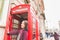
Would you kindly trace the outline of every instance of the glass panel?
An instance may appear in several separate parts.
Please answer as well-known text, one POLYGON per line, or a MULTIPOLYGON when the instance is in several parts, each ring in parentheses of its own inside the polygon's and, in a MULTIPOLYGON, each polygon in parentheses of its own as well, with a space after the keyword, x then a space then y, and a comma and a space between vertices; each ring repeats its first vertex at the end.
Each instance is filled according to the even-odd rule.
POLYGON ((15 19, 13 21, 13 28, 18 28, 19 21, 15 19))
POLYGON ((12 40, 17 40, 17 35, 12 35, 12 40))
MULTIPOLYGON (((19 21, 15 19, 13 19, 13 26, 12 29, 13 27, 12 33, 13 31, 14 30, 18 30, 19 21)), ((12 40, 17 40, 17 35, 18 34, 14 35, 14 32, 12 36, 11 34, 12 40)))

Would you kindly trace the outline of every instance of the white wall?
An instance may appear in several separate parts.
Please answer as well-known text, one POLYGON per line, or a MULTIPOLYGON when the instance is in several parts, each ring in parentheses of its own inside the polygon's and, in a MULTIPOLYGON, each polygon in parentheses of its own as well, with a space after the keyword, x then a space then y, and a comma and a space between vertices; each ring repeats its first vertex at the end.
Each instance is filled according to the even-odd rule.
MULTIPOLYGON (((4 4, 3 10, 0 22, 0 26, 6 26, 6 21, 8 10, 9 0, 3 0, 5 1, 4 4)), ((4 28, 0 28, 0 40, 3 40, 4 36, 4 33, 5 29, 4 28)))
POLYGON ((6 26, 6 21, 8 10, 9 0, 3 0, 5 1, 4 4, 4 5, 1 18, 0 22, 0 26, 6 26))
POLYGON ((5 29, 4 28, 0 28, 0 40, 3 40, 4 36, 4 31, 5 29))

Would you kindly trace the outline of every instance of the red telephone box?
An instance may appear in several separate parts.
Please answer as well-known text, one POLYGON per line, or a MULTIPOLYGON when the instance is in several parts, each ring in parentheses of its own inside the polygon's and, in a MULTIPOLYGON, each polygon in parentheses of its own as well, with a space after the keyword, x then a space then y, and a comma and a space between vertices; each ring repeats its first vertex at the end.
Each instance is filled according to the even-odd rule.
POLYGON ((8 13, 6 25, 4 37, 4 40, 12 40, 12 39, 11 35, 7 35, 7 33, 11 31, 13 28, 13 24, 14 20, 16 20, 20 23, 18 23, 18 29, 22 20, 28 20, 28 40, 32 40, 33 39, 33 35, 35 32, 35 40, 38 40, 38 24, 36 18, 36 16, 33 16, 36 14, 32 15, 34 14, 30 11, 30 5, 26 4, 22 4, 24 5, 19 5, 11 9, 10 13, 8 13), (34 33, 33 34, 33 32, 34 32, 34 33))

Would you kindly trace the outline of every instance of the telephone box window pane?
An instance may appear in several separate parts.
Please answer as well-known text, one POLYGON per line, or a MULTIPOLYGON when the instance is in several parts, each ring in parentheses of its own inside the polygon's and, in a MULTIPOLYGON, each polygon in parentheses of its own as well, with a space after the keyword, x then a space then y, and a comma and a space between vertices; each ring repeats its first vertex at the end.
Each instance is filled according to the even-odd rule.
POLYGON ((13 28, 18 28, 19 21, 15 19, 13 19, 13 28))

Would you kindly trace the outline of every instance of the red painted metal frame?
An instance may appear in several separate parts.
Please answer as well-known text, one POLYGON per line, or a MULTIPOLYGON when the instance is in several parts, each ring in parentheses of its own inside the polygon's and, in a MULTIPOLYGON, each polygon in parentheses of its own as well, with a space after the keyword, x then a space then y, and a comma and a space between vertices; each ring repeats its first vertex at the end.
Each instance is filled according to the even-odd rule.
POLYGON ((38 36, 39 33, 38 32, 38 20, 36 20, 36 40, 40 40, 38 38, 39 34, 38 36))
POLYGON ((11 9, 12 11, 11 10, 12 14, 16 14, 16 13, 20 14, 26 12, 30 11, 29 10, 29 5, 27 4, 23 5, 19 5, 11 9), (23 10, 21 10, 22 8, 23 10), (25 8, 26 9, 24 9, 24 8, 25 8))
MULTIPOLYGON (((19 5, 11 9, 10 13, 8 13, 8 15, 6 25, 4 37, 4 40, 11 40, 11 36, 7 35, 8 32, 12 30, 12 21, 13 17, 12 19, 12 14, 21 14, 25 12, 28 12, 28 40, 32 40, 32 15, 30 11, 30 5, 26 4, 21 4, 23 5, 19 5), (21 9, 23 9, 23 10, 19 10, 21 9), (27 8, 25 9, 22 8, 27 8), (16 10, 17 10, 17 11, 16 12, 16 10)), ((36 40, 38 40, 38 23, 36 26, 36 40)), ((37 23, 37 22, 36 21, 36 23, 37 23)))

